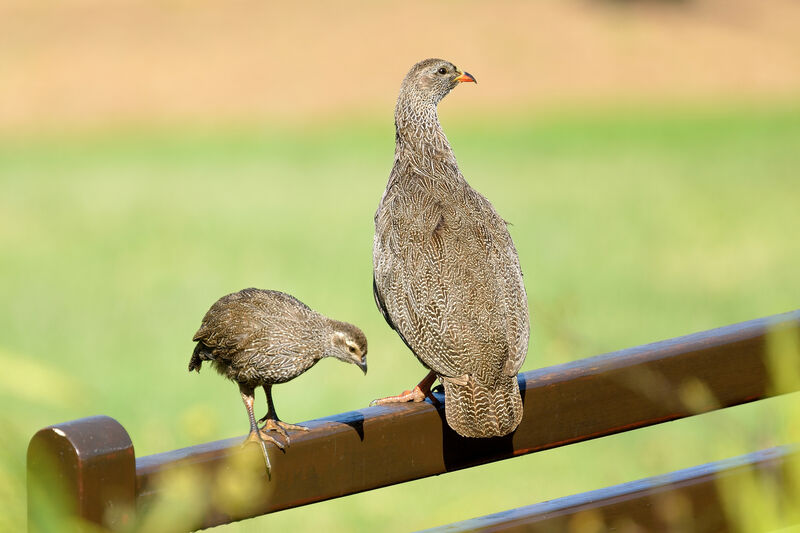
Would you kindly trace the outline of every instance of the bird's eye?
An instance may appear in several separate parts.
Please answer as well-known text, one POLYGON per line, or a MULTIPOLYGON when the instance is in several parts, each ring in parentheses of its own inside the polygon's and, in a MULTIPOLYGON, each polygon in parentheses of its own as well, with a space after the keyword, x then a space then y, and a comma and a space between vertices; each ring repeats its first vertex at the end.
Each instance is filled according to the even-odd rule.
POLYGON ((438 69, 438 73, 441 75, 443 75, 447 72, 445 67, 441 67, 438 69))
POLYGON ((356 351, 355 347, 353 346, 348 346, 348 349, 350 353, 355 353, 356 351))

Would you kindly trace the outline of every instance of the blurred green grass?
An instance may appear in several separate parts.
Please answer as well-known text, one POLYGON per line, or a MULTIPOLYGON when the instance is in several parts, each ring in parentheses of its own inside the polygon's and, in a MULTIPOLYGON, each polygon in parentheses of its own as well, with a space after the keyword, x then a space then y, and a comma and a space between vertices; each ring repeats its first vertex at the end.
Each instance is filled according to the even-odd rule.
MULTIPOLYGON (((281 418, 294 423, 365 406, 373 398, 402 390, 417 381, 424 372, 375 309, 371 293, 372 218, 393 160, 393 130, 389 119, 308 127, 279 125, 129 130, 0 140, 0 390, 3 453, 0 465, 1 530, 19 530, 24 522, 24 454, 28 439, 41 426, 94 414, 109 414, 127 427, 139 456, 246 433, 246 418, 235 387, 212 372, 186 373, 192 336, 208 306, 221 295, 249 286, 286 290, 324 314, 360 325, 370 339, 369 376, 330 360, 274 391, 281 418)), ((452 117, 444 107, 441 117, 464 173, 510 223, 525 276, 533 319, 533 336, 525 370, 797 308, 800 301, 800 209, 800 107, 707 109, 510 117, 452 117)), ((714 460, 786 441, 798 419, 789 396, 297 509, 221 528, 237 532, 270 528, 403 531, 437 525, 714 460)))

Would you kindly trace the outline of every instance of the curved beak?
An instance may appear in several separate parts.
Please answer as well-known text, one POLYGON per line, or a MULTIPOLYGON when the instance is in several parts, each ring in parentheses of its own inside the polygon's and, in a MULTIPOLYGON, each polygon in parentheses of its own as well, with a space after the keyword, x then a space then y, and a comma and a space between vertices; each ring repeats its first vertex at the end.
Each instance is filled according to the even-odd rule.
POLYGON ((462 72, 459 76, 455 78, 455 81, 460 82, 470 82, 477 83, 476 79, 473 76, 466 72, 462 72))
POLYGON ((367 373, 367 363, 365 359, 364 361, 356 363, 363 372, 365 376, 367 373))

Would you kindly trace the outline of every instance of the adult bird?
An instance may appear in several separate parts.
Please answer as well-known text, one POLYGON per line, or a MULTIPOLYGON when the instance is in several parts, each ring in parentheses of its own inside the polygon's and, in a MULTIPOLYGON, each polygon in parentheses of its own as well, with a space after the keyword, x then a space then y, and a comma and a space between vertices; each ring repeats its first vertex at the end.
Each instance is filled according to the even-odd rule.
POLYGON ((438 120, 437 105, 454 87, 464 82, 475 82, 475 78, 443 59, 427 59, 412 66, 402 83, 395 111, 396 142, 394 164, 376 214, 373 253, 373 293, 383 317, 430 372, 414 389, 395 396, 375 400, 373 404, 425 400, 436 377, 444 386, 446 421, 453 430, 465 437, 491 437, 509 434, 521 423, 522 404, 516 376, 526 356, 529 334, 527 299, 517 253, 506 226, 489 201, 469 185, 459 169, 456 158, 438 120))
POLYGON ((249 288, 222 297, 209 308, 192 340, 197 342, 189 363, 189 371, 200 369, 204 361, 209 361, 220 374, 237 383, 249 417, 250 432, 245 442, 259 442, 269 473, 270 467, 265 441, 272 442, 282 449, 285 445, 268 433, 273 430, 290 442, 287 430, 308 430, 308 428, 280 421, 275 410, 271 391, 274 384, 286 382, 300 375, 325 357, 332 357, 341 361, 357 365, 366 374, 367 339, 359 327, 322 316, 292 296, 278 291, 249 288), (258 421, 265 424, 259 429, 253 412, 254 392, 257 387, 263 387, 267 399, 268 409, 266 415, 258 421))

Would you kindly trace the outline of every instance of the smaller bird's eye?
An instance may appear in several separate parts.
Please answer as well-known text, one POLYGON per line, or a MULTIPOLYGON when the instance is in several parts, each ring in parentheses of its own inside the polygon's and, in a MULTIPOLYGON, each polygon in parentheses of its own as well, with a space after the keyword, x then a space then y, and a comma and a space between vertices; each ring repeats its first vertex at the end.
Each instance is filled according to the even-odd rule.
POLYGON ((348 348, 349 352, 354 353, 355 353, 356 350, 354 346, 348 346, 348 348))
POLYGON ((445 68, 445 67, 441 67, 438 69, 438 73, 441 75, 447 74, 445 73, 447 72, 445 68))

